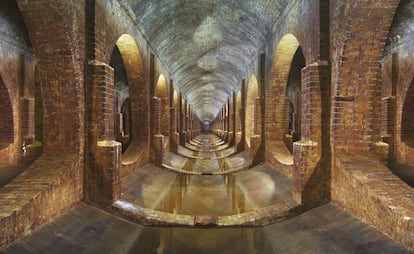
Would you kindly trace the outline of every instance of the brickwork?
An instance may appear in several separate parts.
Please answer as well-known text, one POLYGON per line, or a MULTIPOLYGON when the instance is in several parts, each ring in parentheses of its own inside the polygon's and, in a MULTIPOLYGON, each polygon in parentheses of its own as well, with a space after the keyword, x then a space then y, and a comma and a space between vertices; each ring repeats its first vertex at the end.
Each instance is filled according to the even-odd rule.
POLYGON ((384 141, 388 143, 389 147, 389 161, 410 165, 414 164, 413 156, 414 152, 412 139, 412 114, 414 89, 413 82, 414 69, 412 66, 412 61, 414 54, 411 48, 411 44, 414 34, 407 28, 401 17, 404 13, 408 3, 401 5, 396 14, 400 23, 396 22, 392 25, 382 61, 382 94, 381 123, 381 135, 384 141))
POLYGON ((381 53, 384 47, 387 35, 398 1, 369 1, 359 3, 350 10, 344 27, 347 28, 347 37, 343 47, 343 51, 337 51, 343 55, 338 72, 333 75, 334 79, 335 89, 333 96, 333 126, 332 124, 335 151, 369 151, 374 142, 379 141, 380 115, 379 95, 380 96, 379 76, 381 53), (376 16, 368 16, 363 14, 369 12, 375 12, 376 16), (377 22, 379 17, 382 22, 377 22), (369 46, 365 44, 369 41, 369 46))
POLYGON ((335 169, 332 173, 332 199, 343 207, 348 211, 364 221, 374 226, 399 243, 413 250, 414 248, 414 235, 411 233, 414 226, 414 209, 413 204, 414 190, 403 182, 381 163, 374 158, 369 158, 365 155, 345 154, 340 154, 335 159, 335 169))
POLYGON ((10 144, 14 142, 14 128, 13 109, 11 103, 10 97, 7 89, 3 81, 0 76, 0 103, 1 101, 0 109, 1 107, 0 113, 0 117, 2 120, 2 124, 0 127, 0 149, 2 149, 6 147, 10 144))
POLYGON ((69 1, 52 1, 36 2, 18 1, 19 7, 23 14, 24 18, 36 56, 38 65, 40 80, 42 87, 43 99, 45 110, 44 134, 45 152, 71 151, 78 152, 83 150, 83 140, 79 138, 83 133, 83 114, 81 110, 84 106, 83 101, 83 93, 79 92, 83 89, 83 77, 82 73, 84 32, 84 26, 83 5, 74 5, 69 1), (40 13, 49 13, 44 15, 40 13))
POLYGON ((160 75, 157 82, 155 92, 155 96, 159 98, 161 100, 160 115, 161 119, 160 123, 161 131, 160 133, 167 137, 169 136, 170 124, 170 116, 169 107, 170 109, 169 94, 168 85, 163 75, 160 75))
POLYGON ((292 156, 288 149, 284 144, 284 136, 288 133, 289 115, 289 102, 286 96, 286 88, 288 81, 290 67, 295 53, 300 44, 295 37, 291 34, 283 37, 278 44, 277 48, 275 49, 274 58, 272 65, 272 69, 269 75, 266 93, 265 131, 266 147, 266 159, 275 166, 284 168, 282 170, 288 175, 292 175, 290 165, 292 165, 292 156))
POLYGON ((17 4, 11 1, 3 1, 0 5, 0 15, 2 18, 1 26, 0 57, 0 115, 1 122, 0 127, 0 165, 22 162, 22 148, 24 141, 26 146, 34 141, 34 109, 32 104, 34 101, 34 70, 35 66, 34 57, 27 31, 24 26, 24 21, 22 16, 19 12, 17 4))
POLYGON ((258 87, 257 79, 255 75, 252 75, 249 82, 247 90, 246 100, 246 104, 245 119, 244 118, 245 124, 245 139, 248 146, 249 148, 250 146, 250 139, 254 134, 254 125, 256 121, 256 124, 259 120, 260 119, 255 119, 255 101, 259 94, 258 87))
POLYGON ((82 183, 83 179, 82 170, 82 164, 79 164, 78 155, 74 154, 61 154, 57 155, 45 155, 32 164, 29 168, 10 183, 4 187, 0 189, 0 249, 36 229, 41 225, 60 215, 80 200, 83 196, 82 183))
MULTIPOLYGON (((84 119, 83 74, 84 18, 84 8, 82 4, 75 5, 69 1, 17 1, 18 7, 23 17, 33 49, 13 59, 17 48, 26 50, 19 42, 7 47, 0 47, 9 50, 9 61, 1 57, 0 67, 12 60, 8 67, 19 71, 10 72, 19 75, 14 77, 8 75, 2 77, 6 86, 14 87, 9 92, 13 107, 14 115, 14 122, 18 143, 13 152, 20 157, 22 140, 34 141, 33 138, 43 139, 45 147, 44 154, 31 165, 26 171, 0 190, 1 224, 1 247, 21 237, 45 222, 59 215, 83 198, 83 179, 84 119), (38 77, 35 81, 35 62, 38 70, 38 77), (42 97, 40 108, 35 100, 42 97), (33 59, 32 53, 36 56, 36 63, 33 59), (40 95, 38 86, 42 86, 40 95), (39 111, 45 115, 40 117, 39 111), (33 122, 41 118, 45 120, 33 122), (44 130, 41 135, 38 130, 44 130)), ((15 27, 24 31, 24 27, 20 24, 15 27)))
MULTIPOLYGON (((343 20, 340 27, 333 24, 331 28, 332 34, 331 38, 334 51, 331 58, 333 59, 332 87, 334 88, 332 98, 332 142, 334 163, 332 171, 332 199, 353 214, 378 228, 393 239, 407 247, 413 250, 413 244, 412 234, 405 231, 411 231, 412 210, 410 198, 412 190, 389 170, 384 165, 384 161, 379 160, 378 153, 385 157, 387 147, 380 142, 380 135, 391 131, 392 137, 383 136, 385 141, 391 142, 391 149, 395 143, 392 136, 395 135, 396 125, 391 114, 386 111, 393 110, 392 99, 394 89, 392 84, 395 76, 389 55, 383 59, 383 66, 392 66, 380 71, 380 63, 386 40, 395 11, 399 1, 377 1, 359 2, 353 5, 336 1, 332 6, 333 18, 343 20), (368 12, 377 14, 373 16, 364 15, 368 12), (389 85, 381 87, 382 81, 389 85), (381 122, 381 115, 386 118, 381 122), (381 105, 381 90, 383 100, 381 105)), ((411 76, 406 84, 411 83, 411 76)))
MULTIPOLYGON (((0 164, 20 162, 23 141, 28 147, 30 162, 34 161, 27 171, 0 190, 0 246, 6 245, 59 214, 83 198, 111 210, 120 195, 120 180, 150 162, 161 166, 166 152, 177 150, 201 132, 202 115, 211 122, 213 131, 251 159, 252 163, 267 162, 292 179, 294 202, 229 217, 218 217, 217 225, 263 225, 295 214, 297 206, 307 209, 332 200, 351 213, 376 227, 399 243, 413 250, 413 189, 399 180, 385 165, 394 162, 414 166, 414 136, 412 131, 414 106, 414 51, 412 45, 414 35, 410 29, 414 21, 408 1, 388 0, 344 1, 313 1, 299 0, 278 2, 280 9, 272 1, 252 1, 245 5, 260 7, 260 12, 235 1, 227 7, 237 7, 240 12, 232 18, 243 25, 230 33, 234 39, 244 38, 242 48, 219 29, 228 27, 223 23, 205 25, 201 15, 188 24, 189 10, 200 11, 199 3, 188 3, 185 10, 176 9, 184 17, 150 15, 145 1, 99 0, 82 1, 66 0, 18 1, 12 9, 8 0, 0 3, 1 26, 0 61, 0 164), (115 46, 119 49, 129 86, 130 118, 128 149, 122 153, 120 144, 115 141, 115 110, 114 73, 109 64, 115 46), (165 72, 164 88, 157 88, 157 77, 165 72), (204 106, 219 114, 208 118, 204 106), (257 28, 249 25, 254 16, 258 18, 257 28), (181 31, 182 20, 186 20, 189 30, 181 31), (210 93, 212 99, 203 105, 204 96, 210 93), (212 31, 217 32, 217 42, 210 36, 212 31), (192 43, 179 48, 189 37, 192 43), (222 87, 209 84, 216 79, 222 87), (206 90, 198 93, 198 85, 206 90), (303 54, 303 59, 297 60, 299 53, 303 54), (14 10, 9 15, 3 10, 14 10), (43 155, 36 160, 43 148, 43 155)), ((194 225, 194 218, 186 216, 178 218, 133 207, 131 216, 139 222, 166 225, 194 225)), ((222 10, 217 2, 207 9, 218 20, 222 10)), ((157 4, 171 10, 162 1, 157 4)))

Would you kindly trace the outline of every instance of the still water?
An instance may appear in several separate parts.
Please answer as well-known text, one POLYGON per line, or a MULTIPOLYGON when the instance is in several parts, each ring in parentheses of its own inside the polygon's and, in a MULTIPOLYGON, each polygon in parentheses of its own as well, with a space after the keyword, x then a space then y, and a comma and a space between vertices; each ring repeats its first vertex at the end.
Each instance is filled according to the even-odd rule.
POLYGON ((264 164, 242 172, 232 174, 212 175, 211 173, 223 170, 222 163, 216 153, 222 151, 216 147, 224 145, 213 135, 203 135, 197 139, 189 146, 193 152, 193 157, 187 165, 191 165, 190 171, 203 173, 203 175, 180 174, 164 169, 160 169, 150 164, 122 181, 122 199, 129 202, 148 208, 171 213, 191 215, 203 214, 223 216, 247 212, 261 207, 265 207, 291 198, 291 180, 268 165, 264 164))

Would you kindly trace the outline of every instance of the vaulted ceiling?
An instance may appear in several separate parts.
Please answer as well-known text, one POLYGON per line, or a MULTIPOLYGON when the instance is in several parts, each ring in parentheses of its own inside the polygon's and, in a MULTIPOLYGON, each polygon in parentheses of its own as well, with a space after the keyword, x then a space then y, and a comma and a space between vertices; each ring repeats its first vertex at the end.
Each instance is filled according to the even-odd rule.
POLYGON ((141 31, 166 67, 175 84, 185 97, 200 120, 213 120, 230 97, 233 91, 237 91, 240 87, 242 78, 247 80, 246 74, 251 71, 260 51, 269 39, 272 27, 290 1, 285 0, 134 0, 128 0, 136 15, 141 31))

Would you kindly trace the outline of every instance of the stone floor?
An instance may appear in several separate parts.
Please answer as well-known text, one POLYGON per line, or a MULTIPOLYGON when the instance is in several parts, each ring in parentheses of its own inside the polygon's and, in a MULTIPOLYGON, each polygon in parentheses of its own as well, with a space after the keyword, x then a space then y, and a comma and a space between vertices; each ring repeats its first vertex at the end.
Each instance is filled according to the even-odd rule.
POLYGON ((127 221, 84 203, 80 203, 61 217, 49 223, 7 248, 1 253, 46 253, 50 254, 57 253, 138 253, 142 254, 151 253, 165 254, 208 253, 218 254, 223 253, 304 253, 332 253, 336 254, 345 253, 377 254, 384 253, 410 253, 394 243, 380 232, 356 219, 337 207, 333 204, 328 204, 314 209, 295 217, 278 223, 263 227, 206 228, 164 227, 153 227, 143 226, 127 221))

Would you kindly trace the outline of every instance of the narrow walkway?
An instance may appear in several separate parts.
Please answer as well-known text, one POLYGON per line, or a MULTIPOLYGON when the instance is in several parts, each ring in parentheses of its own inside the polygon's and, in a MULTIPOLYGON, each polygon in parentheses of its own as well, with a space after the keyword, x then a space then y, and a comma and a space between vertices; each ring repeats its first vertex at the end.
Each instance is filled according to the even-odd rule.
POLYGON ((264 227, 242 228, 224 228, 220 229, 210 228, 154 227, 141 226, 107 213, 89 205, 81 203, 64 215, 29 235, 8 248, 3 253, 15 254, 22 253, 46 253, 50 254, 59 253, 77 254, 86 253, 134 253, 147 254, 151 253, 166 254, 207 254, 236 253, 240 254, 263 253, 270 254, 275 253, 294 254, 298 253, 305 254, 325 253, 340 254, 354 253, 373 254, 404 254, 410 252, 392 241, 380 232, 356 219, 332 204, 327 204, 285 221, 264 227))

